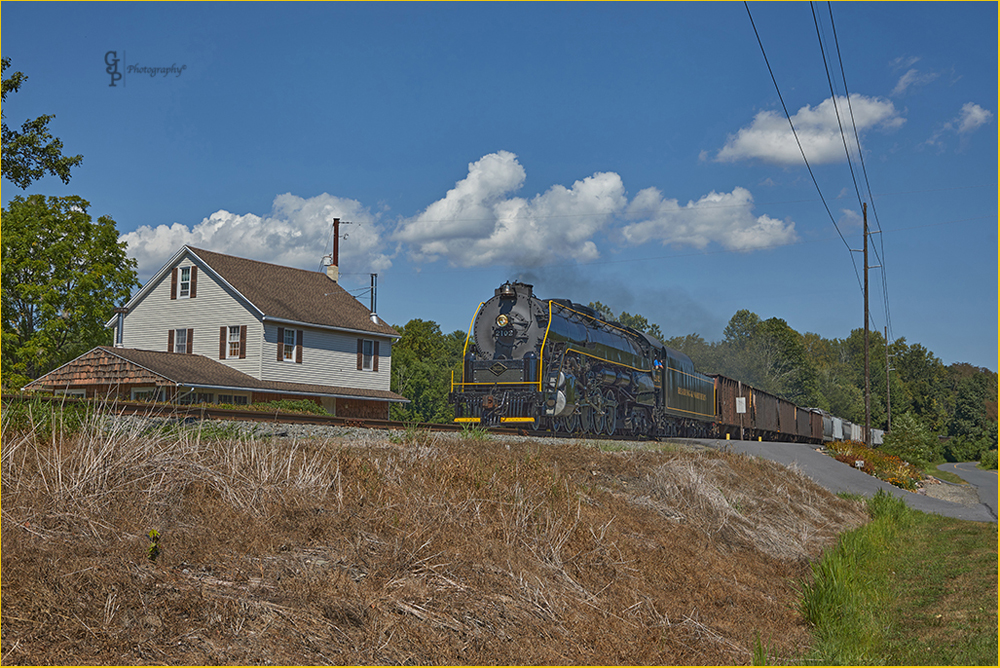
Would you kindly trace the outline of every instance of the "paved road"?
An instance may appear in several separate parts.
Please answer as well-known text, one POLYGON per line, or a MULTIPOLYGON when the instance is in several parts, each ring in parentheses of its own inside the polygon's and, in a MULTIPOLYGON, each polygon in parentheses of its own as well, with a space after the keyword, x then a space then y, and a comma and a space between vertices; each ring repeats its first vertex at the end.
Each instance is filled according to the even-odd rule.
POLYGON ((922 511, 960 519, 985 522, 997 522, 997 472, 978 471, 973 464, 967 465, 970 470, 962 468, 955 472, 979 488, 980 498, 989 498, 989 503, 972 506, 966 506, 906 491, 898 488, 843 464, 816 450, 816 446, 804 444, 746 441, 731 441, 711 439, 677 439, 682 442, 689 441, 722 450, 755 455, 789 466, 794 466, 805 475, 832 492, 847 492, 872 497, 881 489, 904 500, 908 506, 922 511))
POLYGON ((938 470, 954 473, 976 487, 980 500, 991 512, 995 522, 997 517, 998 493, 998 472, 994 470, 986 471, 977 468, 975 462, 949 463, 938 465, 938 470))

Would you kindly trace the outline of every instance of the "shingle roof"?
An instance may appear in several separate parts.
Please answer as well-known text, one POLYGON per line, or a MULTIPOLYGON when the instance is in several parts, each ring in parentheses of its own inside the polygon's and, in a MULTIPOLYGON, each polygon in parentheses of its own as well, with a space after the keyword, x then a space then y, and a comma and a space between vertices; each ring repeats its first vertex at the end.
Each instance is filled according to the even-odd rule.
POLYGON ((398 332, 380 320, 378 324, 372 322, 369 310, 324 273, 287 267, 223 254, 187 246, 191 253, 200 259, 268 317, 323 326, 348 329, 399 337, 398 332))
POLYGON ((216 387, 297 394, 305 394, 405 402, 405 398, 391 391, 259 380, 202 355, 99 346, 29 384, 27 388, 78 386, 84 385, 147 382, 159 384, 168 383, 189 386, 216 387), (154 377, 163 379, 158 383, 154 377), (122 360, 131 364, 121 364, 122 360))

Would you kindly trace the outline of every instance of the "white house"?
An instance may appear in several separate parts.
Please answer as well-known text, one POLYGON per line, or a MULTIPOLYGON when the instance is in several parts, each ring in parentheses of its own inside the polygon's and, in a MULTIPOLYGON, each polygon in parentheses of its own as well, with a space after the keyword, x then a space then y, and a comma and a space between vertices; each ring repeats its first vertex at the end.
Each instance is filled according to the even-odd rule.
POLYGON ((26 389, 48 389, 89 396, 111 393, 129 398, 153 398, 183 402, 246 403, 278 397, 312 399, 334 414, 353 417, 388 417, 388 403, 407 400, 390 391, 392 344, 401 335, 338 285, 335 270, 325 273, 291 268, 184 246, 132 298, 108 325, 115 328, 115 348, 97 348, 28 385, 26 389), (97 371, 123 365, 139 365, 159 379, 150 385, 151 378, 144 378, 142 386, 123 380, 136 377, 134 368, 120 378, 97 371), (186 360, 182 365, 180 356, 198 356, 205 361, 186 360), (208 380, 226 378, 222 386, 208 380), (229 368, 212 370, 217 365, 229 368))

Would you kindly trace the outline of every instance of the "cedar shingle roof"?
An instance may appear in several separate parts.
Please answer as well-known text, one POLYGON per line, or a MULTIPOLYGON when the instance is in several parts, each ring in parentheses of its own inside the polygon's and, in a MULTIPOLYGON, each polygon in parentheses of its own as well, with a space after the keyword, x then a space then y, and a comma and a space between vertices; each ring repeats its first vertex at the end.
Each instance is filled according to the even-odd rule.
POLYGON ((372 322, 368 309, 324 273, 287 267, 223 254, 187 246, 190 252, 202 260, 263 313, 266 317, 381 334, 399 338, 398 332, 380 320, 378 324, 372 322))
POLYGON ((97 347, 27 385, 26 389, 77 387, 87 385, 144 384, 215 387, 296 394, 305 394, 380 400, 397 402, 406 401, 402 396, 390 391, 259 380, 207 357, 200 355, 101 346, 97 347))

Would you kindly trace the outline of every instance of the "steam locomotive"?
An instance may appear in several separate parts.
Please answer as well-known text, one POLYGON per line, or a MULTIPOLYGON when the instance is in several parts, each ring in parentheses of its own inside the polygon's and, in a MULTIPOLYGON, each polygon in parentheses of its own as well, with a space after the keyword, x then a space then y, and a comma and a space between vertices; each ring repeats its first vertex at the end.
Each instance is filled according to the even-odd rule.
POLYGON ((532 285, 508 281, 496 289, 493 297, 478 307, 466 339, 461 380, 453 380, 449 400, 455 407, 455 422, 485 425, 520 425, 530 429, 570 433, 664 437, 677 436, 821 442, 852 428, 850 423, 812 409, 807 409, 724 376, 698 374, 690 357, 665 345, 652 336, 616 322, 608 321, 592 308, 563 299, 542 300, 534 296, 532 285))

